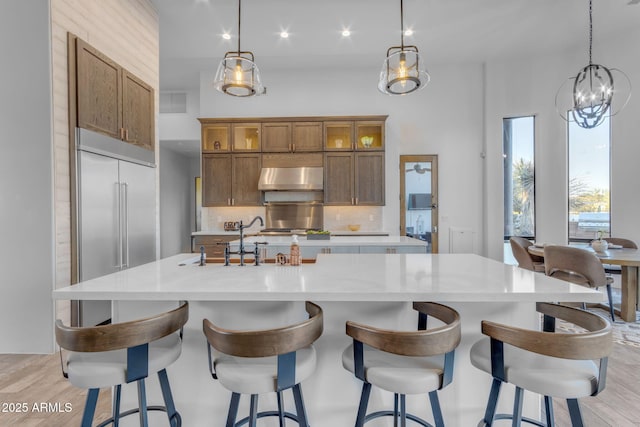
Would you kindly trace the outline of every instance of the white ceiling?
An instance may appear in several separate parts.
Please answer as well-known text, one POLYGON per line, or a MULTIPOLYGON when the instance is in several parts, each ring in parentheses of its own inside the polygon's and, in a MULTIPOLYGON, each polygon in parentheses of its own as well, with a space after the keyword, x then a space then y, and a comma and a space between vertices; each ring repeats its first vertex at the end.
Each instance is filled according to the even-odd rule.
MULTIPOLYGON (((588 45, 588 0, 404 0, 405 28, 412 28, 416 34, 405 38, 405 44, 416 44, 429 64, 479 62, 494 59, 570 49, 584 49, 586 64, 588 45)), ((285 67, 370 67, 377 71, 389 47, 400 44, 400 2, 396 0, 245 0, 242 4, 242 50, 252 50, 259 68, 273 70, 285 67), (340 33, 346 27, 353 33, 349 39, 344 39, 340 33), (287 39, 281 39, 278 34, 285 29, 292 35, 287 39)), ((208 70, 214 73, 218 63, 226 51, 237 49, 237 0, 151 0, 158 12, 160 23, 160 90, 181 90, 199 87, 199 71, 208 70), (232 35, 232 40, 223 40, 221 36, 225 31, 232 35)), ((595 0, 593 8, 595 44, 614 33, 627 31, 640 24, 640 5, 638 0, 595 0)), ((598 52, 595 48, 593 62, 597 62, 598 52)))

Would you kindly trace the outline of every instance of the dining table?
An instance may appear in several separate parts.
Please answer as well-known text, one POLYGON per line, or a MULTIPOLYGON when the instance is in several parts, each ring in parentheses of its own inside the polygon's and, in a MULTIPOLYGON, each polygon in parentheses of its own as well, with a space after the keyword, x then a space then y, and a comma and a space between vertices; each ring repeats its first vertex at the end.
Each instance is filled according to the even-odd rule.
MULTIPOLYGON (((620 309, 615 308, 615 312, 626 322, 637 322, 636 312, 638 305, 638 275, 640 264, 640 250, 629 248, 610 248, 603 252, 597 252, 589 245, 569 245, 573 247, 578 247, 593 252, 600 260, 604 264, 617 265, 621 266, 621 302, 620 309)), ((528 247, 529 254, 544 257, 544 247, 549 244, 535 244, 528 247)))

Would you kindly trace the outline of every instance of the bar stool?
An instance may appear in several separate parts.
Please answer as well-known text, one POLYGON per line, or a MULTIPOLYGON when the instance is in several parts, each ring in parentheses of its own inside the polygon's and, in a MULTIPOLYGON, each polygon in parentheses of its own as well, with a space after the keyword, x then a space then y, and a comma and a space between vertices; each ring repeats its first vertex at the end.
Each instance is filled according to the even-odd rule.
POLYGON ((166 411, 171 427, 181 427, 181 418, 174 405, 166 368, 180 357, 182 344, 182 328, 188 319, 188 302, 183 302, 178 308, 158 315, 137 320, 101 326, 87 327, 67 327, 58 319, 55 328, 56 339, 59 346, 63 374, 75 386, 89 389, 83 414, 81 427, 91 427, 100 389, 115 386, 112 417, 98 425, 101 427, 110 424, 117 426, 120 418, 139 412, 140 425, 146 427, 148 423, 147 411, 166 411), (147 406, 146 399, 145 379, 150 372, 157 373, 163 395, 165 406, 147 406), (121 384, 137 382, 139 407, 120 413, 121 384), (64 364, 62 355, 62 349, 70 351, 64 364))
POLYGON ((306 301, 305 306, 309 318, 303 322, 276 329, 244 331, 221 329, 207 319, 203 319, 203 331, 207 339, 210 372, 213 378, 217 380, 232 393, 226 426, 231 427, 239 426, 248 422, 249 427, 255 427, 258 418, 269 416, 279 416, 280 427, 284 427, 284 418, 295 420, 300 427, 309 427, 305 410, 300 383, 312 375, 316 365, 316 353, 312 343, 321 336, 323 328, 323 313, 319 305, 306 301), (258 412, 258 395, 269 392, 277 393, 278 410, 258 412), (251 395, 249 416, 236 422, 241 393, 251 395), (297 414, 284 411, 282 391, 292 389, 297 414))
POLYGON ((403 427, 409 419, 423 426, 432 427, 428 422, 412 414, 406 413, 406 394, 428 394, 436 427, 443 427, 444 423, 437 392, 452 381, 455 349, 459 345, 461 334, 459 313, 452 308, 432 302, 413 302, 413 308, 419 312, 418 331, 400 331, 380 329, 350 321, 346 322, 346 333, 353 338, 353 344, 346 348, 342 355, 343 367, 364 382, 363 386, 355 426, 360 427, 370 420, 384 416, 394 416, 394 427, 399 419, 403 427), (394 411, 379 411, 368 414, 366 413, 372 385, 394 393, 394 411), (444 325, 427 330, 427 316, 432 316, 442 321, 444 325), (400 408, 398 408, 398 398, 400 398, 400 408))
POLYGON ((567 399, 572 427, 584 426, 577 398, 596 395, 604 389, 608 356, 612 348, 612 328, 608 320, 590 312, 557 304, 537 303, 536 310, 543 314, 543 331, 527 330, 482 320, 482 333, 488 336, 473 345, 470 352, 471 362, 475 367, 492 375, 493 381, 484 417, 478 426, 491 426, 495 420, 513 419, 513 426, 520 426, 522 422, 544 427, 552 427, 554 423, 552 397, 567 399), (544 396, 546 423, 522 416, 523 390, 527 390, 544 396), (501 385, 506 382, 516 386, 513 414, 495 414, 501 385), (585 329, 585 333, 554 333, 556 317, 585 329))

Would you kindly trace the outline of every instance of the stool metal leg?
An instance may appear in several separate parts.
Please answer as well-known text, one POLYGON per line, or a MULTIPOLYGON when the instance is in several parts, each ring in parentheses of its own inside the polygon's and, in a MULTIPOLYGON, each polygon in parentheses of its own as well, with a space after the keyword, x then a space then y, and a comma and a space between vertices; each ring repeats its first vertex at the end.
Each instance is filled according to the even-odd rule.
POLYGON ((513 414, 512 427, 521 427, 522 418, 523 398, 523 389, 516 386, 515 393, 513 414))
POLYGON ((179 416, 176 411, 167 374, 166 369, 163 369, 157 373, 159 380, 169 422, 172 427, 180 427, 181 423, 179 416))
POLYGON ((547 426, 548 427, 553 427, 555 426, 554 419, 553 406, 552 397, 548 396, 544 396, 546 420, 547 426))
POLYGON ((394 418, 394 427, 398 427, 398 419, 399 415, 398 408, 398 394, 396 393, 394 393, 394 410, 393 414, 394 418))
POLYGON ((141 427, 148 427, 147 409, 146 396, 146 391, 144 379, 142 379, 137 381, 138 394, 139 406, 139 413, 140 423, 141 427))
POLYGON ((96 407, 99 391, 96 387, 95 389, 89 389, 86 400, 81 427, 91 427, 96 407))
POLYGON ((307 420, 307 416, 305 408, 300 383, 293 386, 292 390, 294 397, 298 423, 300 427, 310 427, 307 420))
POLYGON ((239 403, 240 397, 240 393, 232 393, 227 420, 226 427, 234 427, 235 425, 239 403))
POLYGON ((483 421, 487 427, 491 427, 493 424, 493 422, 496 411, 502 381, 494 378, 492 384, 489 398, 483 421))
POLYGON ((437 391, 430 391, 429 394, 429 398, 434 419, 435 427, 445 427, 444 420, 439 402, 437 391))
POLYGON ((355 427, 363 427, 364 425, 367 407, 370 394, 371 390, 371 384, 367 382, 364 382, 363 385, 359 407, 357 415, 355 427))
POLYGON ((406 411, 406 397, 403 393, 400 396, 400 409, 401 427, 406 427, 406 420, 407 416, 406 411))
POLYGON ((282 392, 278 390, 277 395, 278 414, 279 420, 279 427, 285 427, 284 411, 283 406, 283 399, 282 392))
POLYGON ((578 401, 577 399, 567 399, 567 402, 571 420, 572 427, 584 427, 584 423, 582 417, 578 401))
POLYGON ((609 303, 609 307, 610 313, 612 319, 615 323, 615 316, 613 302, 612 292, 612 288, 610 284, 606 285, 609 303))
POLYGON ((121 386, 119 383, 115 388, 114 392, 113 401, 112 415, 113 419, 113 427, 119 427, 120 411, 121 390, 121 386))
POLYGON ((250 410, 249 427, 256 427, 257 419, 258 400, 258 396, 257 394, 253 394, 251 395, 250 406, 250 410))

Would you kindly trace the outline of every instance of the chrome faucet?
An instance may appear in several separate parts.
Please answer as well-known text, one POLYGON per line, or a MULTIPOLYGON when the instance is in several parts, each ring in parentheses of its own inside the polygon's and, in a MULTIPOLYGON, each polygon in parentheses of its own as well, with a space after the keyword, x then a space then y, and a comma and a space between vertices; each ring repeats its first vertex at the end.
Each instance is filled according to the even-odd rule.
MULTIPOLYGON (((225 252, 226 257, 228 257, 228 254, 240 254, 240 266, 244 266, 244 254, 255 254, 257 251, 257 244, 256 247, 256 252, 252 251, 246 252, 244 245, 244 229, 249 228, 258 220, 260 221, 260 225, 264 227, 264 222, 262 216, 255 216, 249 224, 245 225, 240 220, 239 224, 240 238, 239 250, 236 252, 230 252, 232 251, 225 252)), ((228 265, 228 259, 225 260, 225 265, 228 265)), ((256 266, 259 262, 256 257, 256 266)))

